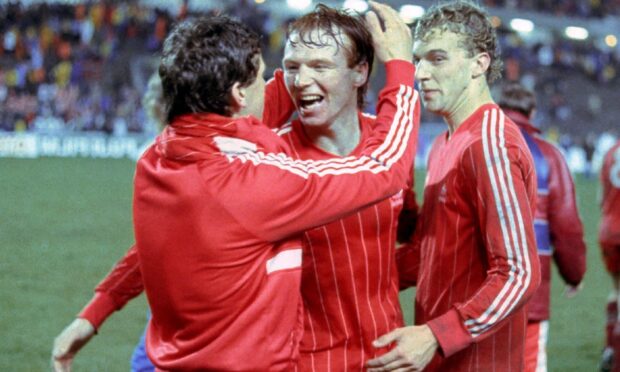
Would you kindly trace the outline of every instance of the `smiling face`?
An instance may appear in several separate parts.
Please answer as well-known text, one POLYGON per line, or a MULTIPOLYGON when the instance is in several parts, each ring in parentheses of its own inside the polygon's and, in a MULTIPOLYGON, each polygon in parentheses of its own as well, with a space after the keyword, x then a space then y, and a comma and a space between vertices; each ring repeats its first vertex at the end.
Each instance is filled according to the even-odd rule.
POLYGON ((336 33, 336 37, 341 38, 338 44, 335 39, 321 30, 313 30, 307 35, 307 39, 314 42, 311 44, 300 38, 298 33, 291 33, 285 47, 283 62, 284 74, 287 88, 296 106, 300 119, 304 125, 321 126, 329 126, 340 120, 357 114, 357 89, 366 82, 368 71, 368 63, 363 63, 352 67, 348 67, 347 49, 350 44, 349 38, 341 33, 336 33))
POLYGON ((461 111, 467 111, 475 100, 469 100, 472 88, 475 64, 475 56, 470 56, 469 52, 462 46, 461 35, 450 31, 444 31, 434 30, 426 35, 423 39, 414 41, 414 58, 416 66, 416 79, 420 87, 422 101, 428 111, 447 117, 452 116, 461 111))

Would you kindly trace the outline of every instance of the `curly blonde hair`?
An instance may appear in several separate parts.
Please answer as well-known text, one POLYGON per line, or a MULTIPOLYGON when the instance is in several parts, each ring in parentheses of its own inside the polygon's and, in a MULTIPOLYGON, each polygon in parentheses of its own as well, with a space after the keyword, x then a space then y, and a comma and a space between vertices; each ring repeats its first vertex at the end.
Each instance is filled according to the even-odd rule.
POLYGON ((414 37, 418 40, 424 40, 429 37, 432 32, 438 30, 442 32, 449 31, 463 36, 462 41, 462 46, 472 56, 476 53, 487 52, 491 59, 491 63, 486 73, 487 79, 489 83, 501 77, 503 63, 500 58, 500 49, 495 29, 490 22, 488 14, 485 10, 473 2, 465 0, 458 0, 433 6, 417 22, 414 37))
POLYGON ((153 73, 149 79, 146 90, 142 98, 142 106, 145 113, 150 120, 157 124, 157 128, 160 132, 164 127, 166 123, 166 119, 165 104, 163 98, 163 92, 162 83, 158 73, 153 73))

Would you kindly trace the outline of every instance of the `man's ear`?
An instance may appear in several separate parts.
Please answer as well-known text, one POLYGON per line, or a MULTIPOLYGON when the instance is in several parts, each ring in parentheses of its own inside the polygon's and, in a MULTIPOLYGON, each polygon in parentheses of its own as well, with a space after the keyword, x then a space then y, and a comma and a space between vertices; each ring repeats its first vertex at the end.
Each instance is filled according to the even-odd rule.
POLYGON ((235 82, 231 89, 231 105, 233 106, 233 110, 236 112, 247 106, 246 93, 246 88, 241 86, 240 82, 235 82))
POLYGON ((491 62, 491 59, 488 53, 483 52, 476 55, 473 61, 472 77, 477 78, 482 75, 486 74, 491 62))
POLYGON ((367 62, 362 62, 357 65, 353 68, 354 76, 354 83, 356 87, 360 87, 364 85, 368 79, 369 78, 368 74, 369 66, 367 62))

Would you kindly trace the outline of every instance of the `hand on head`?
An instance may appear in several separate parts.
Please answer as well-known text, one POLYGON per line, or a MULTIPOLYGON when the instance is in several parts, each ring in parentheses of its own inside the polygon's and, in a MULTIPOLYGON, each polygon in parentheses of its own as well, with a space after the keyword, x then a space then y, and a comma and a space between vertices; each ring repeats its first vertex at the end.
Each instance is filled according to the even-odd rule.
POLYGON ((372 1, 368 1, 372 10, 366 14, 366 19, 370 33, 372 34, 376 57, 382 62, 386 62, 393 59, 399 59, 409 61, 413 60, 412 49, 413 42, 411 31, 408 25, 403 21, 395 10, 387 5, 372 1), (381 25, 382 20, 383 26, 381 25))

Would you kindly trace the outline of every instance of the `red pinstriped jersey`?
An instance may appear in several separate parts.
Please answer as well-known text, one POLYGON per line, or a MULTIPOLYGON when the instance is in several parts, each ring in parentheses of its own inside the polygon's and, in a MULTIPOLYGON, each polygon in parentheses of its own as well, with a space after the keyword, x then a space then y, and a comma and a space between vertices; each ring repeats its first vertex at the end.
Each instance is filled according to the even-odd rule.
POLYGON ((602 188, 602 197, 601 201, 602 217, 599 230, 599 241, 604 244, 616 245, 620 245, 620 140, 606 153, 600 175, 602 188))
MULTIPOLYGON (((398 295, 398 279, 394 257, 397 224, 403 205, 408 211, 416 213, 417 207, 411 186, 391 197, 335 222, 305 232, 303 236, 303 257, 301 290, 304 306, 304 333, 300 346, 299 371, 345 371, 362 370, 366 361, 385 351, 372 348, 372 341, 383 334, 403 325, 398 295)), ((302 123, 296 120, 278 131, 290 146, 294 154, 301 159, 325 160, 335 156, 315 146, 305 134, 302 123)), ((352 151, 351 155, 358 155, 370 136, 376 118, 363 114, 358 115, 361 132, 360 144, 352 151)))
POLYGON ((410 269, 410 273, 404 272, 404 282, 417 280, 415 317, 417 324, 428 324, 439 343, 439 352, 426 370, 434 371, 520 371, 523 367, 524 338, 527 315, 524 306, 539 284, 540 276, 533 225, 533 218, 536 196, 536 181, 533 163, 529 150, 517 126, 508 119, 495 104, 487 104, 482 106, 459 126, 451 136, 441 135, 435 140, 430 154, 422 208, 414 240, 414 252, 420 254, 408 265, 398 264, 410 269), (412 273, 418 277, 405 278, 412 273))
POLYGON ((583 279, 586 269, 586 248, 583 227, 577 208, 574 183, 570 171, 562 154, 554 145, 541 138, 538 134, 539 130, 533 126, 525 115, 516 111, 504 110, 507 115, 523 130, 527 133, 540 153, 532 153, 535 163, 544 162, 544 164, 535 164, 537 171, 541 170, 543 174, 537 174, 537 179, 545 178, 538 185, 535 224, 537 231, 538 254, 540 259, 541 275, 541 284, 528 303, 528 320, 533 321, 549 320, 550 308, 551 261, 554 261, 563 280, 573 286, 577 286, 583 279))

